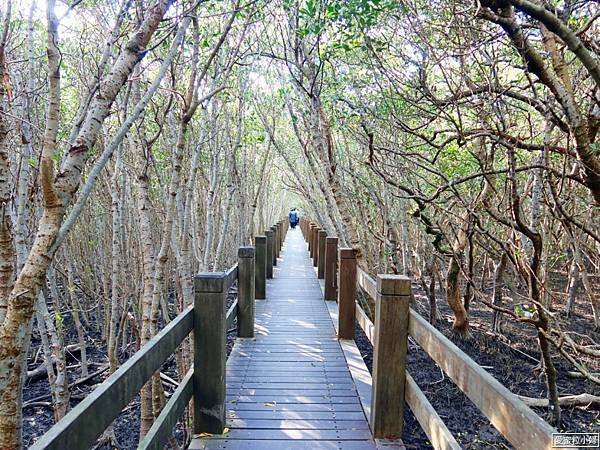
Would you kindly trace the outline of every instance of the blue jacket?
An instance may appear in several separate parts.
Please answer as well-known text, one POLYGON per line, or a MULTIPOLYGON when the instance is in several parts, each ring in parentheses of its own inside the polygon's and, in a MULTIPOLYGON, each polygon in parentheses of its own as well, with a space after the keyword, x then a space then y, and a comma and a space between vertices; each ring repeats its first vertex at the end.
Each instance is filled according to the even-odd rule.
POLYGON ((291 211, 289 214, 289 220, 293 222, 296 222, 298 219, 298 212, 296 211, 291 211))

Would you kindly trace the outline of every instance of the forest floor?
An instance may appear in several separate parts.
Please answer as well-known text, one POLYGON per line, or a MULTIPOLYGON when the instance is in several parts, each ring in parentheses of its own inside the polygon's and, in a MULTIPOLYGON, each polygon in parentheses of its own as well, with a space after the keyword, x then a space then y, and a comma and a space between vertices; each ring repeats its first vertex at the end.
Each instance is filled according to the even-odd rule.
MULTIPOLYGON (((442 295, 438 292, 438 306, 442 318, 436 326, 472 358, 515 394, 545 399, 545 381, 535 370, 539 356, 534 330, 510 320, 505 321, 503 339, 490 333, 491 313, 485 306, 475 302, 471 306, 471 339, 461 340, 451 337, 451 315, 442 295)), ((504 449, 512 447, 492 426, 471 402, 415 343, 409 344, 408 367, 411 374, 460 444, 466 449, 504 449)), ((48 396, 36 402, 37 406, 26 406, 24 410, 23 441, 26 449, 55 423, 50 404, 48 380, 45 376, 37 381, 25 384, 23 395, 25 405, 33 399, 48 396)), ((138 442, 140 398, 136 397, 113 423, 114 435, 122 450, 136 449, 138 442)), ((563 408, 562 432, 600 432, 600 411, 595 408, 563 408)), ((559 395, 587 393, 600 395, 600 388, 580 378, 568 378, 567 372, 574 370, 562 357, 554 359, 558 374, 559 395)), ((404 441, 407 449, 431 449, 426 436, 408 408, 405 413, 404 441)), ((107 356, 99 334, 89 333, 88 337, 88 359, 91 373, 107 363, 107 356)), ((569 329, 589 335, 599 342, 600 334, 590 330, 591 313, 584 304, 576 309, 569 322, 569 329)), ((72 389, 71 407, 75 406, 107 377, 107 371, 89 382, 72 389)), ((369 369, 372 363, 372 347, 361 329, 357 326, 356 342, 369 369)), ((415 287, 415 309, 427 319, 427 300, 421 291, 415 287)), ((175 361, 173 355, 164 365, 161 372, 176 380, 175 361)), ((75 382, 79 375, 79 366, 69 372, 69 382, 75 382)), ((40 344, 34 332, 31 353, 35 355, 40 344)), ((536 408, 536 413, 549 420, 548 408, 536 408)), ((233 344, 236 330, 230 330, 228 337, 228 351, 233 344)), ((66 344, 77 343, 75 333, 66 337, 66 344)), ((164 384, 167 397, 176 388, 172 385, 164 384)), ((29 366, 30 371, 43 361, 39 356, 35 363, 29 366)), ((180 428, 174 432, 179 441, 182 437, 182 432, 180 428)), ((100 450, 112 450, 115 446, 103 445, 100 450)), ((66 329, 74 329, 67 324, 71 317, 65 316, 66 329)), ((121 356, 124 360, 131 356, 132 351, 121 356)), ((229 299, 229 305, 236 295, 232 292, 229 299)))

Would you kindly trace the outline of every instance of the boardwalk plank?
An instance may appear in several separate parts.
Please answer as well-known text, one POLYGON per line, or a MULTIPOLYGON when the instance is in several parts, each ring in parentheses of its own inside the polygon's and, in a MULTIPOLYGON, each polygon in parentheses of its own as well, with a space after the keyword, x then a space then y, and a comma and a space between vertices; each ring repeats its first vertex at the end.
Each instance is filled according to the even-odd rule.
POLYGON ((364 414, 361 412, 307 411, 282 411, 278 410, 272 411, 257 411, 253 410, 249 411, 242 410, 238 411, 229 411, 227 416, 228 418, 249 419, 269 419, 290 420, 294 419, 303 420, 338 420, 336 421, 355 420, 364 421, 364 414))
POLYGON ((304 430, 300 429, 231 429, 225 436, 221 435, 215 435, 215 437, 222 436, 229 440, 235 440, 239 439, 248 440, 280 440, 284 439, 295 440, 348 440, 371 439, 370 430, 330 430, 308 429, 304 430))
POLYGON ((189 448, 190 450, 217 449, 246 450, 272 449, 301 450, 371 450, 376 448, 374 444, 370 440, 336 441, 313 440, 293 441, 287 439, 277 440, 243 440, 231 441, 224 439, 218 439, 202 440, 196 439, 189 448))
POLYGON ((227 403, 239 403, 248 402, 252 403, 256 402, 275 403, 317 403, 332 404, 339 403, 360 404, 358 398, 354 396, 350 397, 334 397, 327 395, 301 395, 297 396, 293 395, 251 395, 246 396, 242 395, 227 395, 227 403))
POLYGON ((368 425, 365 420, 348 420, 344 421, 328 420, 282 419, 239 419, 236 418, 227 420, 228 427, 232 429, 269 429, 292 430, 363 430, 368 429, 368 425))
POLYGON ((308 396, 312 397, 316 396, 333 397, 356 397, 356 392, 352 389, 281 389, 251 388, 231 388, 227 390, 230 395, 249 396, 267 396, 271 395, 286 396, 292 396, 299 397, 308 396))

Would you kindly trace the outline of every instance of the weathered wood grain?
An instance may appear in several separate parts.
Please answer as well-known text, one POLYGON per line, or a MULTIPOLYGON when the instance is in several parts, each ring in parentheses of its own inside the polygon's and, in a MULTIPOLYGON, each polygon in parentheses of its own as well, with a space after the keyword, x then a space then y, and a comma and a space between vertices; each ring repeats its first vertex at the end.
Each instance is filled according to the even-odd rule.
POLYGON ((373 354, 373 392, 370 424, 375 438, 396 438, 402 436, 404 411, 404 393, 405 383, 410 293, 410 280, 406 277, 395 275, 378 275, 377 280, 375 339, 373 354))
POLYGON ((356 257, 354 249, 348 248, 342 248, 339 252, 340 271, 339 272, 339 287, 338 302, 339 306, 338 319, 338 335, 340 339, 354 339, 355 327, 355 309, 356 287, 357 265, 356 257))
POLYGON ((374 301, 376 297, 377 291, 376 281, 362 269, 359 266, 357 273, 357 282, 358 286, 363 289, 374 301))
POLYGON ((374 343, 375 335, 375 327, 374 325, 365 312, 357 303, 355 306, 356 320, 367 337, 372 344, 374 343))
POLYGON ((337 300, 337 274, 338 262, 337 257, 338 237, 326 237, 325 262, 325 274, 324 281, 325 279, 324 298, 326 300, 337 300))
POLYGON ((274 234, 272 230, 265 230, 266 242, 266 279, 273 279, 273 256, 274 238, 274 234))
POLYGON ((194 396, 198 400, 194 402, 194 428, 195 432, 221 433, 225 426, 225 398, 226 394, 225 383, 226 341, 226 296, 227 292, 226 283, 228 279, 225 273, 203 273, 195 276, 194 337, 194 396))
POLYGON ((239 268, 238 285, 238 312, 237 337, 250 338, 254 337, 255 305, 255 247, 247 246, 238 248, 238 264, 239 268))
POLYGON ((327 232, 324 230, 319 230, 318 234, 317 261, 317 275, 319 279, 324 279, 325 269, 325 262, 326 242, 327 232))

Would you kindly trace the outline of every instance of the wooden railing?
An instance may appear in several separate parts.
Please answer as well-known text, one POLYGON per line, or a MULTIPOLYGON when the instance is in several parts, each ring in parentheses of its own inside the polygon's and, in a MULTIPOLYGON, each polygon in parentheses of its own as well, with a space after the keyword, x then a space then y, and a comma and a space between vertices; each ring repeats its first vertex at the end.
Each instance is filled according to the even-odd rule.
POLYGON ((184 340, 193 330, 194 344, 194 359, 193 366, 184 377, 144 438, 139 444, 138 449, 162 449, 170 437, 174 427, 193 397, 194 401, 194 433, 221 433, 225 427, 225 405, 226 393, 225 374, 227 330, 231 328, 237 318, 237 337, 254 337, 254 298, 265 298, 266 278, 270 278, 288 228, 287 221, 282 220, 265 232, 265 236, 255 236, 255 246, 240 247, 238 251, 238 263, 227 271, 202 273, 195 277, 195 293, 194 304, 189 306, 38 440, 30 449, 81 450, 92 447, 98 438, 130 402, 184 340), (238 285, 237 299, 226 311, 227 293, 237 279, 238 285))
POLYGON ((378 275, 375 279, 358 267, 354 251, 348 247, 333 251, 333 246, 337 247, 337 239, 329 237, 314 223, 302 218, 300 225, 317 268, 324 264, 326 300, 338 300, 339 339, 354 339, 355 323, 358 323, 373 346, 373 360, 370 426, 375 438, 402 436, 404 404, 408 404, 435 449, 457 449, 461 448, 433 407, 407 370, 406 358, 408 337, 412 337, 486 417, 497 430, 517 449, 552 449, 552 434, 557 431, 538 416, 517 397, 417 313, 409 307, 411 295, 411 283, 408 277, 396 275, 378 275), (375 302, 375 324, 355 300, 358 286, 375 302), (337 290, 337 298, 331 294, 337 290), (325 247, 321 244, 325 240, 325 247))

